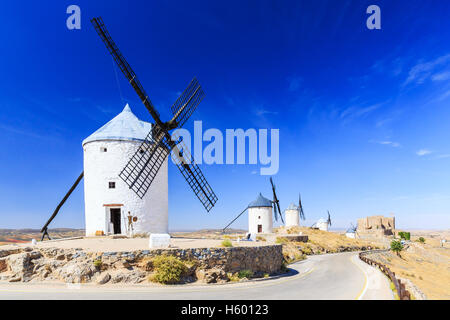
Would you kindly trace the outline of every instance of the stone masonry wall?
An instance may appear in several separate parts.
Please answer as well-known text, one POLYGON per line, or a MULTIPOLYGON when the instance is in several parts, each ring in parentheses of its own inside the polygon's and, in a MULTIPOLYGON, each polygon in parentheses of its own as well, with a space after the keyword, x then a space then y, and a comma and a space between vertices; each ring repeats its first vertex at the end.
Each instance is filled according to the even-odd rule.
POLYGON ((105 283, 109 281, 113 283, 123 282, 128 283, 140 283, 148 277, 149 271, 146 262, 158 255, 173 255, 184 261, 195 261, 195 269, 191 270, 192 281, 199 280, 206 282, 224 282, 228 281, 227 273, 233 273, 248 269, 257 274, 274 274, 280 270, 283 264, 282 245, 267 245, 254 247, 208 248, 143 250, 127 252, 105 252, 89 253, 79 249, 39 248, 24 248, 16 250, 0 250, 0 281, 19 282, 54 281, 61 281, 71 283, 85 283, 90 282, 105 283), (95 264, 94 260, 101 260, 101 266, 95 264))

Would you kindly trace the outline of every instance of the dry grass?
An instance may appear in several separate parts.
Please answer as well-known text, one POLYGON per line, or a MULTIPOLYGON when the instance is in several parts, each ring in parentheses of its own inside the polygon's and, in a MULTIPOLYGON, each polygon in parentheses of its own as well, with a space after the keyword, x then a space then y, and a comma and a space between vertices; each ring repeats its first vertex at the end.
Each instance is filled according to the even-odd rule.
POLYGON ((381 242, 376 242, 359 239, 355 239, 347 238, 345 234, 341 234, 333 232, 329 232, 303 227, 291 227, 289 228, 281 227, 276 229, 277 234, 299 234, 300 232, 304 235, 307 235, 309 240, 308 243, 297 243, 298 245, 312 250, 321 248, 325 251, 330 252, 337 252, 339 248, 346 247, 363 247, 382 248, 381 242))
POLYGON ((283 246, 283 254, 286 264, 305 259, 307 255, 310 255, 326 253, 335 253, 345 251, 351 251, 360 250, 370 247, 375 248, 379 248, 383 247, 379 243, 375 243, 362 240, 346 238, 344 234, 340 234, 332 232, 328 232, 302 227, 291 227, 289 228, 281 227, 276 229, 277 235, 274 239, 275 243, 282 244, 283 246), (301 233, 308 236, 308 242, 292 242, 287 240, 283 235, 289 234, 291 235, 301 233))
POLYGON ((447 248, 441 248, 428 244, 422 244, 413 242, 410 247, 402 251, 400 258, 394 253, 372 254, 370 257, 389 266, 393 272, 400 277, 409 279, 426 295, 428 299, 450 299, 450 250, 447 248))

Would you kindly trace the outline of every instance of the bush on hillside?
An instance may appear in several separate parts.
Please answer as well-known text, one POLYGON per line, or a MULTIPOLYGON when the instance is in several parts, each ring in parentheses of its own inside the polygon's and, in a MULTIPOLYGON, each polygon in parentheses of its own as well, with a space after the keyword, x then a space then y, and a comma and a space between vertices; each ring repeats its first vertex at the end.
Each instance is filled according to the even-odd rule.
POLYGON ((390 246, 392 251, 396 253, 399 257, 400 256, 400 252, 403 250, 403 246, 401 242, 399 241, 395 241, 395 240, 391 242, 390 246))
POLYGON ((399 232, 398 235, 399 235, 401 239, 408 240, 410 240, 410 232, 399 232))

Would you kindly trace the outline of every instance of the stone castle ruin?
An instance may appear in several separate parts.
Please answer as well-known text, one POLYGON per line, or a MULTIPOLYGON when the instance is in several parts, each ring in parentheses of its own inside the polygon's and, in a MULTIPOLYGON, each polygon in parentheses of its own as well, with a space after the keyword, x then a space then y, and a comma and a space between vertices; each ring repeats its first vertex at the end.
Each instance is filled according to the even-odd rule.
POLYGON ((357 226, 357 232, 360 237, 377 237, 390 236, 395 234, 395 217, 385 217, 380 215, 378 216, 374 216, 358 219, 357 226))

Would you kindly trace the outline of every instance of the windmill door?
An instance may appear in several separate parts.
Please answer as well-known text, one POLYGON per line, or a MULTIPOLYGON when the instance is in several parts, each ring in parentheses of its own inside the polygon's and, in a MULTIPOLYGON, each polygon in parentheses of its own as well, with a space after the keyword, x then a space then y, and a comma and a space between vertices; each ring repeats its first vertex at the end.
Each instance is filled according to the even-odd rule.
POLYGON ((262 225, 258 225, 258 233, 262 233, 262 225))
POLYGON ((110 209, 111 218, 111 222, 113 225, 113 230, 114 234, 121 234, 121 209, 112 209, 114 208, 110 209))

